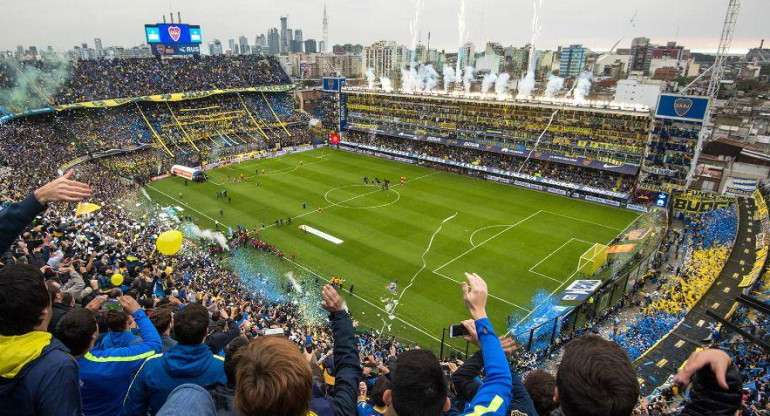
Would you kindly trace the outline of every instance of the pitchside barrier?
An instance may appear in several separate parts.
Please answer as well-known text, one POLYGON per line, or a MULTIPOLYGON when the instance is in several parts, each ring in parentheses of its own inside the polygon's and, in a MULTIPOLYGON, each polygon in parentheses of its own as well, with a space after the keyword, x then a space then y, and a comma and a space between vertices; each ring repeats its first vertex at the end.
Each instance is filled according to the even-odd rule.
MULTIPOLYGON (((546 314, 552 317, 546 321, 511 335, 523 345, 520 351, 541 352, 581 334, 585 323, 602 314, 611 308, 619 308, 626 305, 624 297, 648 271, 661 245, 668 226, 669 215, 663 210, 640 216, 628 229, 630 230, 646 228, 652 230, 644 239, 636 240, 637 250, 616 255, 608 262, 607 245, 596 244, 580 258, 576 272, 589 272, 596 267, 595 273, 583 273, 589 279, 597 279, 592 281, 581 281, 586 284, 590 282, 596 282, 589 294, 579 297, 579 304, 571 306, 559 304, 546 314)), ((442 341, 442 351, 448 350, 442 341)), ((545 311, 536 311, 541 315, 545 311)))

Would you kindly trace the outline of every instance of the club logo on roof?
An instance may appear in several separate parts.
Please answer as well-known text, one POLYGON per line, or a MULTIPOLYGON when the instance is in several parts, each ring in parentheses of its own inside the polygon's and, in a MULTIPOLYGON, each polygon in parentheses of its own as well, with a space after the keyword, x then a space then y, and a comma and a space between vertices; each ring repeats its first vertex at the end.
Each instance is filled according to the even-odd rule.
POLYGON ((181 29, 177 26, 169 26, 168 29, 168 33, 171 38, 175 42, 179 41, 179 40, 181 36, 181 29))
POLYGON ((680 117, 684 116, 689 112, 693 105, 693 101, 688 98, 677 98, 674 102, 674 110, 676 114, 680 117))

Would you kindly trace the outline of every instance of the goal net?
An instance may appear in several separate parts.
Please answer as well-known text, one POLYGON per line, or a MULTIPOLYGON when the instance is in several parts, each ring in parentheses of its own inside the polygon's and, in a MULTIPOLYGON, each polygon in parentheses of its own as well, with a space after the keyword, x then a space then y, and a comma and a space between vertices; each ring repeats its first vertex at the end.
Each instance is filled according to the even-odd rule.
POLYGON ((606 263, 608 246, 602 244, 596 243, 580 257, 579 261, 578 270, 581 273, 586 276, 591 276, 597 271, 606 263))

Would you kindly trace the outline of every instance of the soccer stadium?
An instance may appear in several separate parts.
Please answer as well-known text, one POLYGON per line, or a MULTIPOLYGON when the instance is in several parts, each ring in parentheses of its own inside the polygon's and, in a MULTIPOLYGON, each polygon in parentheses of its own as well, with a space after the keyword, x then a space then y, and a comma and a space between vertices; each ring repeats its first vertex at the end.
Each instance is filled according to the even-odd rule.
POLYGON ((757 82, 769 83, 754 48, 742 61, 726 59, 741 2, 730 0, 721 42, 710 66, 696 64, 695 54, 671 42, 666 46, 621 39, 608 51, 594 52, 579 45, 536 51, 540 3, 534 2, 532 42, 522 49, 490 42, 482 53, 463 41, 465 2, 460 6, 460 51, 432 49, 418 38, 423 1, 415 1, 411 47, 382 41, 363 47, 329 44, 326 5, 321 44, 287 28, 287 17, 251 46, 244 35, 225 52, 220 40, 206 38, 207 24, 182 23, 181 12, 138 27, 143 46, 131 48, 83 45, 66 52, 21 47, 0 57, 0 415, 362 415, 764 415, 770 412, 767 243, 770 223, 766 200, 770 191, 770 158, 759 140, 746 144, 717 127, 737 105, 721 92, 758 64, 757 82))

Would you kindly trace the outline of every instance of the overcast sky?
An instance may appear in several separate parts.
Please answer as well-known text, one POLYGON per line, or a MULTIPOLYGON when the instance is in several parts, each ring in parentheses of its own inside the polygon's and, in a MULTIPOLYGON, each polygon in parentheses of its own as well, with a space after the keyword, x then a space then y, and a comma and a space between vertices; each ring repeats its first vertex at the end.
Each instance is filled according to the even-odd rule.
MULTIPOLYGON (((253 45, 255 36, 279 25, 279 16, 289 14, 289 28, 301 28, 305 38, 321 39, 323 0, 4 0, 0 0, 0 50, 13 50, 17 45, 45 47, 51 45, 60 50, 85 42, 93 48, 93 38, 100 37, 105 46, 134 46, 144 43, 143 24, 161 22, 161 14, 181 10, 183 22, 201 25, 205 44, 216 38, 224 42, 245 34, 253 45)), ((605 50, 626 34, 619 47, 629 47, 631 37, 645 36, 656 42, 675 40, 696 51, 713 51, 717 48, 728 0, 543 0, 540 10, 541 34, 536 44, 539 50, 579 42, 594 50, 605 50), (632 28, 629 22, 637 8, 636 27, 632 28)), ((409 23, 414 17, 414 0, 328 0, 330 43, 360 43, 366 45, 378 40, 392 40, 410 45, 409 23)), ((480 46, 491 39, 506 45, 523 45, 529 41, 533 5, 531 0, 466 0, 467 38, 480 46)), ((423 0, 425 4, 419 24, 424 43, 431 31, 431 47, 455 51, 458 44, 457 16, 461 0, 423 0)), ((770 36, 770 0, 743 0, 731 52, 738 53, 759 45, 760 39, 770 36)))

